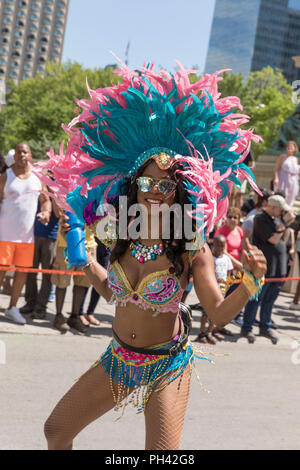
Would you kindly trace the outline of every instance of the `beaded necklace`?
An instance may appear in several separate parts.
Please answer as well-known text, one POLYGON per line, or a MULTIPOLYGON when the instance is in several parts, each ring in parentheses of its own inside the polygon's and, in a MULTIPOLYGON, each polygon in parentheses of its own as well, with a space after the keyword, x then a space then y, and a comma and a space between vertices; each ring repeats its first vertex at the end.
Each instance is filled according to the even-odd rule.
POLYGON ((151 260, 155 260, 157 256, 161 256, 164 252, 164 248, 162 243, 156 244, 149 246, 143 245, 137 240, 133 240, 130 245, 131 255, 132 256, 136 258, 141 264, 151 260))

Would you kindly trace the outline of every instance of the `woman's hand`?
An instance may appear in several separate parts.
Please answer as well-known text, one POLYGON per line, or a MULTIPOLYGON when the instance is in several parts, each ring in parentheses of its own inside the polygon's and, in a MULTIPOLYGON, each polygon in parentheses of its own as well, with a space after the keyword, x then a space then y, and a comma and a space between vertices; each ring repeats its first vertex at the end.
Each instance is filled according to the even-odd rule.
POLYGON ((64 238, 66 238, 66 234, 70 229, 70 225, 66 222, 70 219, 69 218, 66 214, 62 214, 60 217, 59 222, 60 220, 60 227, 61 233, 64 238))
POLYGON ((243 250, 242 262, 244 268, 253 274, 255 278, 260 278, 266 274, 267 268, 267 264, 266 259, 264 255, 261 250, 260 250, 255 246, 250 244, 249 240, 247 238, 246 243, 246 250, 243 250))

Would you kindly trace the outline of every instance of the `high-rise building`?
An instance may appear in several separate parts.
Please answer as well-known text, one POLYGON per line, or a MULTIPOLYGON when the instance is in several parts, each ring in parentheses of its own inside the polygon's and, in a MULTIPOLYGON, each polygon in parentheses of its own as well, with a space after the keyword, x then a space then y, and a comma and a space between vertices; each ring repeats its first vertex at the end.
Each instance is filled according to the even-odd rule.
POLYGON ((232 69, 236 73, 241 72, 246 78, 250 71, 257 71, 268 65, 281 69, 289 82, 300 78, 300 72, 291 57, 299 55, 300 49, 300 0, 216 0, 214 17, 213 21, 205 71, 210 73, 224 67, 232 69))
POLYGON ((69 0, 0 0, 0 80, 2 87, 9 78, 14 80, 17 84, 23 79, 34 77, 37 72, 44 74, 46 61, 57 62, 61 61, 67 17, 69 0))

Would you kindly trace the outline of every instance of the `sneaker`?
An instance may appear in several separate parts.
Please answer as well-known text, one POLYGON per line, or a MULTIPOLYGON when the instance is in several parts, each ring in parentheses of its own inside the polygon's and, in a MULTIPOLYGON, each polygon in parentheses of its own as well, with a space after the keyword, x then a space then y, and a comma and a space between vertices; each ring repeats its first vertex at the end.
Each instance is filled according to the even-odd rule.
POLYGON ((87 330, 85 326, 83 324, 79 316, 70 316, 68 320, 67 321, 67 325, 68 323, 69 327, 74 329, 81 333, 85 334, 87 330))
POLYGON ((237 316, 237 317, 233 319, 231 323, 235 324, 237 326, 242 327, 243 325, 243 317, 240 315, 237 316))
POLYGON ((9 319, 18 324, 25 325, 26 323, 26 319, 21 315, 19 310, 17 307, 13 306, 5 311, 5 316, 9 319))
POLYGON ((34 310, 32 315, 31 316, 32 319, 44 320, 45 319, 47 314, 46 310, 39 309, 35 309, 37 310, 34 310))
POLYGON ((252 344, 256 341, 256 337, 255 336, 252 332, 253 331, 248 331, 241 329, 241 334, 240 332, 241 337, 243 337, 247 339, 250 344, 252 344))
POLYGON ((195 342, 201 343, 205 343, 206 345, 207 341, 207 338, 205 334, 206 333, 200 333, 196 338, 194 341, 195 342))
POLYGON ((273 344, 277 344, 277 343, 279 339, 277 335, 275 335, 275 333, 271 330, 267 330, 269 331, 260 331, 259 335, 270 339, 272 343, 273 344))
POLYGON ((24 306, 19 309, 20 313, 25 314, 31 314, 33 312, 34 308, 34 306, 27 304, 24 305, 24 306))
POLYGON ((293 302, 292 302, 289 307, 289 309, 294 310, 300 310, 300 306, 299 302, 298 304, 296 304, 293 302))
POLYGON ((62 314, 57 314, 55 317, 53 325, 54 327, 63 333, 66 333, 70 328, 62 314))

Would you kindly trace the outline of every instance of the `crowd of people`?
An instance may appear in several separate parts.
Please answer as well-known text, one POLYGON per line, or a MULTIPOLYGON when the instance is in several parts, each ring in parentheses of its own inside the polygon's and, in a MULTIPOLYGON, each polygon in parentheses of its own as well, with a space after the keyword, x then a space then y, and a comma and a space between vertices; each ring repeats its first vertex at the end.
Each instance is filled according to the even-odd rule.
MULTIPOLYGON (((14 275, 0 270, 0 284, 2 292, 10 295, 10 303, 4 314, 8 319, 19 324, 25 324, 28 315, 33 319, 46 319, 47 307, 51 294, 55 288, 56 313, 53 326, 63 333, 72 328, 85 334, 89 325, 99 326, 100 322, 94 315, 99 298, 97 291, 92 287, 88 308, 84 314, 84 304, 91 284, 86 276, 73 276, 72 310, 67 320, 63 313, 66 291, 71 282, 71 276, 56 271, 81 270, 66 265, 64 255, 66 242, 61 232, 60 219, 64 212, 47 195, 46 189, 32 171, 30 164, 32 157, 29 145, 20 143, 4 157, 0 154, 0 267, 14 266, 24 268, 41 268, 45 270, 54 269, 54 274, 43 273, 39 289, 36 272, 27 274, 17 270, 14 275), (25 286, 25 304, 19 309, 16 305, 25 286)), ((245 198, 245 187, 230 198, 227 215, 209 236, 208 241, 214 260, 216 278, 225 297, 237 288, 239 278, 243 269, 242 257, 246 256, 248 243, 256 245, 263 253, 267 261, 267 278, 285 278, 300 257, 300 216, 294 214, 293 205, 298 193, 299 168, 294 154, 298 149, 296 142, 288 142, 285 155, 280 156, 276 163, 271 189, 260 188, 260 194, 249 193, 245 198)), ((272 309, 284 283, 284 281, 266 282, 257 298, 250 300, 233 322, 241 328, 240 334, 253 344, 256 338, 253 332, 253 326, 258 324, 260 334, 267 337, 276 345, 278 338, 274 331, 276 326, 272 319, 272 309), (256 320, 259 307, 261 318, 256 320)), ((200 303, 190 306, 202 312, 197 342, 214 344, 232 334, 226 327, 219 331, 209 320, 200 303)), ((99 263, 106 268, 108 264, 110 252, 90 231, 86 230, 86 244, 99 263)), ((290 308, 300 311, 300 281, 290 308)), ((254 167, 254 156, 250 153, 246 162, 250 167, 254 167)), ((184 299, 187 304, 193 278, 185 292, 184 299)))

